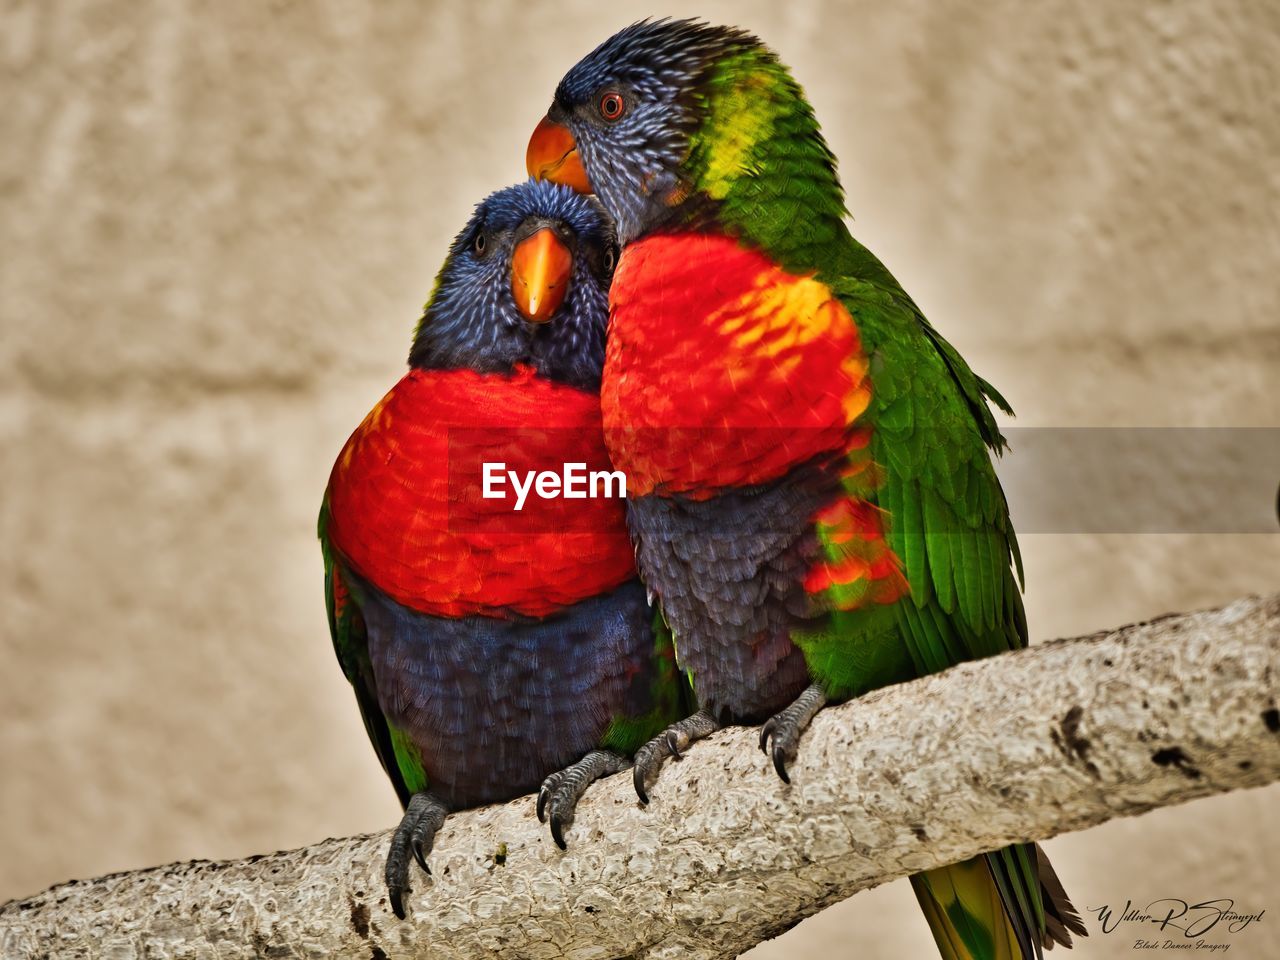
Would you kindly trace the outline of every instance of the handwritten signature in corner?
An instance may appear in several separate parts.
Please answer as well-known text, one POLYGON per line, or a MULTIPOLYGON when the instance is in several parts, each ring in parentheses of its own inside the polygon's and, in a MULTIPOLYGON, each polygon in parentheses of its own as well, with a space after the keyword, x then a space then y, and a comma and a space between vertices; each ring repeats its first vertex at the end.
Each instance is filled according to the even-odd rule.
POLYGON ((1150 923, 1162 931, 1172 929, 1180 931, 1185 938, 1201 937, 1220 925, 1231 933, 1239 933, 1255 922, 1261 922, 1266 909, 1253 912, 1237 912, 1234 899, 1226 898, 1191 903, 1179 898, 1162 898, 1151 902, 1144 908, 1136 908, 1129 899, 1118 913, 1109 905, 1088 908, 1087 912, 1095 914, 1104 933, 1111 933, 1123 923, 1150 923))

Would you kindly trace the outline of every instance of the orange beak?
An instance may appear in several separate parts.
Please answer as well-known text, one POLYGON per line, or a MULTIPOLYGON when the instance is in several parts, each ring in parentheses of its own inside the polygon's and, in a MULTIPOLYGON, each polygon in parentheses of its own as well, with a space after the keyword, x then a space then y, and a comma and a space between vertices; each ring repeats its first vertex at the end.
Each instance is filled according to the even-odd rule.
POLYGON ((520 242, 512 254, 512 291, 517 305, 524 316, 531 322, 543 323, 548 321, 563 301, 570 276, 573 262, 571 253, 550 228, 545 227, 520 242))
POLYGON ((528 172, 534 179, 550 181, 568 186, 580 193, 589 193, 593 192, 585 170, 581 162, 573 136, 566 127, 544 116, 533 132, 526 152, 526 163, 528 172))

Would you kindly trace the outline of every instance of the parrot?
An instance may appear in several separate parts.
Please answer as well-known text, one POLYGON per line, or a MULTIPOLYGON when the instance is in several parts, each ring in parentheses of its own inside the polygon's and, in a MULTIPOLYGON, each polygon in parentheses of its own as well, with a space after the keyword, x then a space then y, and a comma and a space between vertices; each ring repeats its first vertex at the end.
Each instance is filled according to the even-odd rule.
POLYGON ((692 707, 674 660, 670 638, 638 579, 621 499, 546 499, 542 514, 481 493, 480 465, 579 463, 607 468, 598 395, 609 284, 617 249, 612 226, 598 202, 552 182, 526 182, 489 195, 453 242, 414 334, 407 373, 374 407, 342 448, 330 476, 319 519, 328 621, 336 656, 353 690, 369 739, 406 812, 390 843, 384 875, 392 911, 403 920, 411 854, 429 875, 427 856, 448 811, 507 800, 539 788, 537 813, 561 848, 578 799, 595 779, 625 769, 637 747, 692 707))
MULTIPOLYGON (((671 630, 678 665, 693 683, 698 709, 639 749, 632 772, 642 803, 662 763, 727 723, 762 723, 759 743, 785 782, 803 730, 824 705, 1028 643, 1018 546, 992 459, 1005 444, 989 404, 1013 413, 994 387, 971 370, 877 257, 851 235, 835 160, 801 87, 775 53, 749 32, 695 20, 661 19, 636 22, 602 43, 563 75, 526 151, 528 173, 597 196, 614 220, 622 249, 612 287, 601 400, 608 455, 628 477, 627 516, 641 575, 671 630)), ((911 878, 942 957, 1028 959, 1087 932, 1039 846, 1017 845, 911 878)))

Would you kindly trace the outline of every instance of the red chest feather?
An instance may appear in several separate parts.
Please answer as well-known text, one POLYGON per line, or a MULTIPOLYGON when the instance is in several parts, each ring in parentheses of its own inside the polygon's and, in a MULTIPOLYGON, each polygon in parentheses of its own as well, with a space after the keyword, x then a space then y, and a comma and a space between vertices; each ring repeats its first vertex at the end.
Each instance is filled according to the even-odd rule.
POLYGON ((586 471, 609 471, 596 395, 544 380, 523 368, 510 376, 457 371, 411 371, 382 399, 348 441, 334 467, 328 492, 330 542, 354 571, 400 603, 426 613, 445 616, 514 612, 538 617, 616 587, 635 574, 620 498, 542 499, 531 491, 521 511, 514 512, 510 483, 489 490, 507 494, 500 499, 484 498, 483 463, 499 464, 523 477, 529 471, 562 472, 565 463, 584 463, 586 471))
POLYGON ((821 281, 784 272, 761 254, 742 248, 731 238, 699 234, 657 235, 625 248, 611 291, 611 318, 601 401, 608 444, 615 463, 627 472, 632 497, 658 490, 708 498, 719 488, 765 483, 818 454, 842 450, 848 442, 849 428, 870 402, 870 386, 855 324, 847 311, 821 281))

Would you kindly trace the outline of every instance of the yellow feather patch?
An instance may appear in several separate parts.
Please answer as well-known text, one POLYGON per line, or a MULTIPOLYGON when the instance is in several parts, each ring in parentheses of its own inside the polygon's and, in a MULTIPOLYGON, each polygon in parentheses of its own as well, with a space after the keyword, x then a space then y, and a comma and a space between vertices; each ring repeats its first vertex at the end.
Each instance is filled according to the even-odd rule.
MULTIPOLYGON (((708 317, 708 323, 719 328, 735 348, 753 356, 770 360, 779 374, 784 376, 799 363, 804 350, 815 347, 821 350, 823 341, 834 344, 846 339, 853 324, 852 318, 826 285, 811 277, 794 277, 782 282, 774 275, 761 276, 753 288, 708 317)), ((847 422, 852 423, 869 405, 871 397, 867 360, 857 350, 846 353, 840 365, 847 387, 841 398, 847 422)))
POLYGON ((770 135, 773 124, 773 79, 760 72, 733 76, 728 88, 710 99, 711 116, 703 129, 708 131, 702 145, 707 152, 705 170, 701 179, 701 187, 714 199, 723 199, 740 176, 748 167, 752 150, 757 143, 770 135))

